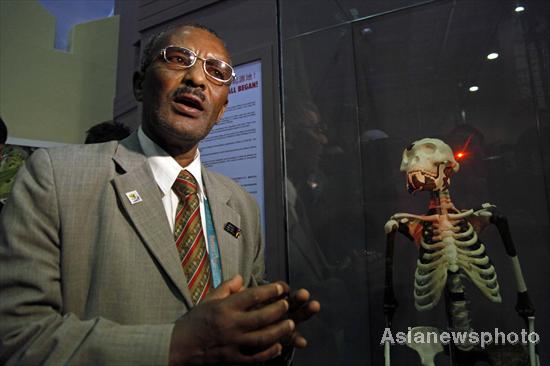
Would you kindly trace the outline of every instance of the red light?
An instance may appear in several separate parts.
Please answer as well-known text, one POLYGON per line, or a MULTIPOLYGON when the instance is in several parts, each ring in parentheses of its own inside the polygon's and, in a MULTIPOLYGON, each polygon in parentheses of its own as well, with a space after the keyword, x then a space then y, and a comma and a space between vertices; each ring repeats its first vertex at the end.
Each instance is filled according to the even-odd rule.
POLYGON ((461 160, 465 158, 467 154, 464 152, 460 151, 460 152, 455 153, 455 159, 457 160, 461 160))
POLYGON ((473 136, 474 135, 469 135, 464 145, 461 150, 455 153, 455 158, 456 160, 460 160, 464 158, 468 155, 468 148, 470 143, 473 136))

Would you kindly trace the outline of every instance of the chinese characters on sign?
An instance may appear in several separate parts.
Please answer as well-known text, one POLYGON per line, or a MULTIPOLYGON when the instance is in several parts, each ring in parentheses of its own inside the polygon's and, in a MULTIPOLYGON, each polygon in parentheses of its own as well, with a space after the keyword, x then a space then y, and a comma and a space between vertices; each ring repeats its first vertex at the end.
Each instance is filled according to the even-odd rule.
POLYGON ((261 61, 255 61, 235 67, 236 77, 230 87, 229 96, 229 102, 224 115, 220 122, 213 128, 211 132, 200 144, 201 160, 206 167, 230 177, 242 186, 257 199, 262 217, 262 223, 264 219, 263 143, 262 108, 261 61))

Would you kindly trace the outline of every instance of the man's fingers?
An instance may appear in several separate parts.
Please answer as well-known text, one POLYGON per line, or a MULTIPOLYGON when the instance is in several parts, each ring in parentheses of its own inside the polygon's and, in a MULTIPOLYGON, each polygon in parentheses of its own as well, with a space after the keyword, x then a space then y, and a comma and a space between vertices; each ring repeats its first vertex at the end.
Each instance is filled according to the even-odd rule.
POLYGON ((242 276, 238 274, 232 278, 228 280, 223 282, 217 289, 222 288, 226 291, 230 292, 230 294, 236 293, 241 291, 244 287, 244 280, 242 276))
POLYGON ((289 292, 290 294, 290 288, 288 284, 282 281, 278 281, 274 283, 276 284, 280 284, 283 288, 284 293, 288 294, 289 292))
POLYGON ((280 283, 275 283, 247 289, 234 295, 230 299, 235 306, 240 309, 249 309, 258 305, 268 302, 274 301, 281 297, 285 292, 285 287, 280 283))
POLYGON ((248 347, 257 348, 264 348, 278 342, 283 338, 290 338, 295 329, 295 323, 290 319, 286 319, 276 323, 255 331, 249 332, 239 336, 238 343, 248 347))
POLYGON ((296 323, 299 323, 307 320, 320 311, 321 307, 319 301, 313 300, 303 305, 300 308, 290 312, 289 315, 296 323))
POLYGON ((240 329, 244 331, 249 331, 259 329, 279 321, 283 318, 287 318, 286 314, 289 308, 288 300, 282 299, 273 303, 242 313, 240 319, 239 318, 240 329))
POLYGON ((297 309, 309 301, 310 297, 310 292, 305 289, 299 289, 299 290, 293 293, 290 297, 290 306, 291 304, 290 310, 291 312, 297 309))
POLYGON ((295 331, 291 338, 291 342, 290 342, 294 347, 299 348, 303 348, 307 347, 307 340, 297 331, 295 331))
POLYGON ((244 281, 241 275, 237 275, 229 280, 223 282, 216 288, 210 291, 204 301, 208 301, 216 299, 222 299, 226 298, 232 294, 237 293, 243 291, 244 287, 244 281))
POLYGON ((234 357, 235 361, 231 363, 237 363, 241 364, 248 363, 259 363, 268 361, 278 356, 282 353, 283 348, 280 343, 276 343, 264 349, 260 349, 256 350, 251 348, 241 348, 240 352, 234 357))
POLYGON ((293 319, 297 323, 302 322, 308 319, 320 311, 320 303, 315 300, 310 300, 310 293, 304 289, 300 289, 292 294, 289 299, 290 306, 289 313, 289 317, 293 319))

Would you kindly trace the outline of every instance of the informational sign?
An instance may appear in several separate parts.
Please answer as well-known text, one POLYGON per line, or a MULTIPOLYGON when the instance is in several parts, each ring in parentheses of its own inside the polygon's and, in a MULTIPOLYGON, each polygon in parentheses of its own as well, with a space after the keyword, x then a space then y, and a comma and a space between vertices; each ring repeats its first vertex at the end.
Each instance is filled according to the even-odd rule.
POLYGON ((232 178, 242 186, 257 199, 262 217, 262 223, 264 219, 263 137, 262 114, 262 106, 261 61, 257 60, 235 67, 236 77, 230 87, 228 104, 223 117, 206 138, 201 142, 200 147, 201 162, 208 168, 232 178))

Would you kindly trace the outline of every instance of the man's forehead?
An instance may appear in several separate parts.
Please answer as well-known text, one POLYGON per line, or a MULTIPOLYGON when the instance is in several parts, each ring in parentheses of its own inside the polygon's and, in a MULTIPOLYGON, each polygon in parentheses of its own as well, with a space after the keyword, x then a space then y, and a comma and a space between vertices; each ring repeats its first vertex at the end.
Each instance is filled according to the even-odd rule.
POLYGON ((201 51, 221 56, 225 56, 229 57, 229 54, 222 40, 212 33, 207 30, 190 26, 183 26, 174 29, 165 36, 162 42, 161 48, 170 45, 189 47, 196 51, 196 48, 201 48, 201 51))

